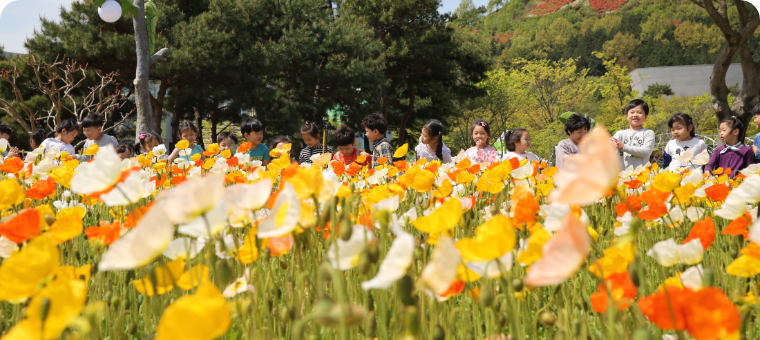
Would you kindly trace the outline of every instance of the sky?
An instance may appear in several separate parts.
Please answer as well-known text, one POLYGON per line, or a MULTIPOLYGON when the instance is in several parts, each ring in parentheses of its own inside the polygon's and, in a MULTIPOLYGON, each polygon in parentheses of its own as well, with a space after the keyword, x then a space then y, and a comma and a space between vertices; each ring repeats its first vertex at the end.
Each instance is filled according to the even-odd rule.
MULTIPOLYGON (((0 0, 0 7, 6 6, 0 10, 0 45, 3 45, 6 52, 27 53, 23 45, 26 38, 32 36, 35 28, 39 28, 41 16, 51 20, 59 20, 59 13, 62 5, 69 9, 72 0, 0 0)), ((458 6, 461 0, 442 0, 442 5, 439 12, 453 12, 458 6)), ((474 0, 475 6, 486 5, 489 0, 474 0)))

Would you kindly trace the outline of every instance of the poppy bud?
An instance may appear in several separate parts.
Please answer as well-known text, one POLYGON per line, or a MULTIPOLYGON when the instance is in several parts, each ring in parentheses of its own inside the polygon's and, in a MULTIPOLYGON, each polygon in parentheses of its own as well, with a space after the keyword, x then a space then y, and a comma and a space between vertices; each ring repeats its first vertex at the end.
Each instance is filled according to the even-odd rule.
POLYGON ((287 263, 284 261, 280 261, 280 263, 279 264, 281 269, 286 270, 288 267, 287 263))
POLYGON ((283 324, 286 323, 287 323, 291 320, 291 316, 288 308, 281 308, 280 313, 280 319, 283 324))
POLYGON ((708 267, 703 269, 703 286, 707 287, 715 285, 714 284, 714 273, 713 269, 708 267))
POLYGON ((633 335, 632 340, 653 340, 653 336, 652 335, 646 328, 647 327, 639 327, 634 331, 633 335))
POLYGON ((731 248, 730 250, 730 254, 731 258, 736 258, 738 256, 739 252, 738 248, 731 248))
POLYGON ((517 279, 517 278, 512 281, 512 285, 515 292, 521 292, 523 288, 523 282, 521 279, 517 279))
POLYGON ((56 220, 55 217, 49 214, 46 214, 44 218, 46 223, 49 225, 53 225, 54 224, 56 220))
POLYGON ((324 299, 320 299, 314 307, 313 313, 318 316, 323 316, 327 314, 333 306, 333 302, 328 298, 322 298, 324 299))
POLYGON ((412 296, 413 282, 410 276, 406 275, 398 281, 397 290, 399 297, 404 305, 409 306, 414 304, 415 302, 412 296))
POLYGON ((494 300, 494 296, 493 292, 490 287, 481 287, 480 292, 479 301, 484 308, 488 308, 492 306, 494 300))
POLYGON ((137 330, 137 324, 133 321, 130 326, 128 332, 131 336, 132 335, 136 334, 137 330))
POLYGON ((432 339, 435 340, 444 340, 445 338, 445 332, 443 328, 439 325, 436 325, 432 333, 432 339))
POLYGON ((230 280, 231 275, 231 271, 226 261, 220 261, 217 265, 216 269, 219 280, 219 281, 222 285, 226 285, 230 280))
POLYGON ((412 335, 416 335, 419 327, 418 312, 417 308, 414 306, 406 306, 404 313, 404 324, 408 333, 412 335))
POLYGON ((44 298, 41 303, 40 310, 40 317, 43 324, 47 318, 48 314, 49 314, 50 306, 51 301, 47 298, 44 298))
POLYGON ((362 274, 366 274, 369 270, 371 263, 370 257, 368 253, 368 251, 363 251, 360 256, 358 265, 360 273, 362 274))
POLYGON ((376 242, 371 242, 373 243, 370 243, 367 249, 367 252, 369 256, 369 260, 373 263, 377 263, 379 261, 380 251, 379 253, 379 248, 376 242))
POLYGON ((554 325, 556 321, 556 317, 552 312, 548 311, 544 311, 540 314, 539 319, 540 323, 546 327, 550 327, 554 325))
POLYGON ((347 241, 351 238, 353 229, 350 225, 351 224, 345 223, 347 224, 344 224, 340 231, 340 236, 343 241, 347 241))
POLYGON ((138 305, 142 305, 144 300, 144 295, 140 294, 140 296, 139 294, 137 298, 138 300, 138 305))
POLYGON ((635 217, 631 220, 630 229, 630 233, 632 233, 636 235, 638 235, 638 233, 641 229, 642 225, 642 221, 637 217, 635 217))
POLYGON ((112 306, 110 304, 112 298, 112 294, 111 292, 107 292, 104 296, 103 300, 110 306, 108 307, 112 306))
POLYGON ((500 213, 500 209, 495 203, 490 206, 490 212, 492 216, 495 216, 500 213))

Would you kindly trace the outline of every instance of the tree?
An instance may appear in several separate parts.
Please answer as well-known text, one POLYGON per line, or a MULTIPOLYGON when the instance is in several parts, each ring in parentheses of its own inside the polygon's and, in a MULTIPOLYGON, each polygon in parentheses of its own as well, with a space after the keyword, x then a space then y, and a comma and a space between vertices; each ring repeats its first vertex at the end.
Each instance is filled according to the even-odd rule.
POLYGON ((712 106, 718 123, 724 119, 734 115, 741 118, 746 128, 752 117, 752 108, 760 102, 760 63, 754 61, 748 42, 760 25, 760 15, 755 11, 750 12, 745 1, 741 0, 732 0, 739 19, 737 23, 729 18, 729 0, 690 0, 695 4, 705 9, 723 35, 725 41, 717 56, 710 79, 710 90, 712 106), (730 106, 728 102, 730 91, 726 83, 726 74, 733 59, 737 54, 741 64, 743 76, 743 82, 739 94, 730 106))
POLYGON ((376 36, 385 45, 385 76, 390 84, 380 90, 380 101, 382 112, 391 124, 399 121, 399 144, 406 143, 407 128, 413 121, 412 114, 416 112, 425 116, 444 119, 456 112, 452 101, 475 97, 482 93, 475 85, 482 79, 490 63, 488 45, 480 34, 467 29, 456 29, 449 25, 451 18, 448 14, 438 14, 439 0, 353 0, 342 3, 343 13, 364 18, 376 36))
POLYGON ((473 27, 477 26, 477 25, 483 17, 487 11, 484 5, 476 8, 472 0, 463 0, 458 7, 454 12, 456 19, 453 20, 452 23, 460 28, 473 27))
POLYGON ((656 83, 655 84, 649 85, 644 93, 644 95, 650 96, 653 97, 660 97, 661 95, 672 96, 674 94, 670 85, 667 84, 663 85, 656 83))

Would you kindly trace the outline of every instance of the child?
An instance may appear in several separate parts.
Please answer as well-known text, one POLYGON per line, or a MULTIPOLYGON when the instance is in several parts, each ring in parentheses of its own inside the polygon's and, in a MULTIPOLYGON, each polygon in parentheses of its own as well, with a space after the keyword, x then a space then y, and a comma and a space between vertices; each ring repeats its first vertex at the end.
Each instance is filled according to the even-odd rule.
POLYGON ((58 126, 56 128, 54 133, 55 137, 45 139, 41 144, 47 151, 54 147, 71 155, 75 155, 74 147, 71 144, 79 133, 80 127, 75 121, 68 119, 70 120, 65 120, 58 126))
POLYGON ((393 162, 393 148, 387 140, 385 136, 388 126, 387 122, 381 114, 377 112, 364 117, 362 124, 365 130, 365 151, 369 154, 369 143, 372 143, 372 168, 379 166, 378 160, 384 158, 391 163, 393 162))
POLYGON ((323 147, 320 141, 319 127, 314 122, 307 122, 301 127, 300 132, 306 146, 300 153, 298 162, 301 164, 312 163, 311 156, 318 155, 325 153, 331 153, 333 152, 330 147, 326 146, 323 147))
POLYGON ((355 131, 346 125, 342 125, 340 128, 334 131, 334 136, 335 142, 338 146, 338 150, 333 157, 333 160, 342 162, 345 165, 349 165, 355 161, 359 155, 363 155, 367 156, 364 162, 358 164, 365 166, 371 164, 372 160, 372 156, 365 152, 359 150, 354 147, 355 139, 355 131))
POLYGON ((223 131, 217 135, 217 142, 219 146, 220 154, 221 158, 221 152, 226 150, 230 150, 232 156, 234 155, 237 149, 238 140, 237 136, 227 131, 223 131))
MULTIPOLYGON (((30 134, 29 144, 33 150, 38 148, 45 139, 46 134, 43 129, 38 129, 34 131, 30 134)), ((34 162, 37 156, 37 154, 30 152, 28 152, 25 157, 25 162, 30 163, 34 162)))
POLYGON ((272 149, 279 149, 285 145, 288 144, 292 144, 292 139, 288 136, 282 135, 274 138, 272 142, 272 149))
POLYGON ((667 155, 664 167, 668 167, 673 172, 679 172, 685 169, 694 170, 702 166, 679 161, 676 158, 681 155, 689 149, 693 150, 693 155, 695 156, 708 149, 706 143, 699 139, 695 138, 695 128, 692 119, 689 114, 680 113, 676 113, 670 119, 668 123, 673 139, 669 141, 664 149, 665 155, 667 155), (670 160, 668 163, 668 157, 670 160))
POLYGON ((146 155, 150 152, 157 146, 162 143, 162 139, 157 133, 153 132, 142 134, 139 137, 139 141, 135 145, 133 150, 138 151, 141 155, 146 155))
POLYGON ((251 143, 251 148, 247 151, 251 161, 257 160, 261 161, 263 166, 265 166, 269 164, 271 160, 271 156, 269 154, 269 148, 262 143, 263 139, 263 132, 264 128, 262 123, 257 119, 251 118, 244 121, 241 127, 241 131, 247 142, 251 143))
POLYGON ((569 117, 568 117, 565 123, 564 131, 568 135, 568 139, 561 140, 555 148, 556 164, 557 168, 561 168, 564 158, 580 153, 579 152, 578 144, 586 133, 590 130, 591 124, 589 120, 583 116, 578 114, 573 114, 569 117))
POLYGON ((442 138, 443 128, 442 123, 434 119, 429 120, 423 125, 420 138, 419 143, 415 148, 417 155, 416 159, 419 160, 423 158, 429 161, 441 160, 444 163, 448 163, 452 162, 451 151, 443 142, 442 138))
POLYGON ((524 128, 518 128, 514 130, 507 132, 505 144, 509 151, 502 160, 507 161, 513 158, 517 158, 519 162, 527 158, 529 162, 538 161, 538 157, 535 155, 527 151, 531 145, 531 139, 528 130, 524 128))
POLYGON ((179 148, 175 148, 172 152, 168 158, 170 162, 179 157, 183 159, 187 162, 192 162, 192 156, 196 154, 201 154, 201 159, 205 159, 205 156, 202 154, 204 150, 200 145, 196 145, 196 140, 198 136, 199 132, 198 128, 191 122, 184 122, 179 125, 180 135, 180 139, 185 140, 189 142, 188 148, 192 150, 189 155, 180 155, 180 151, 179 148))
MULTIPOLYGON (((754 163, 760 163, 760 133, 755 135, 753 144, 752 149, 754 156, 754 163)), ((753 123, 755 124, 756 128, 760 129, 760 103, 753 108, 753 118, 754 116, 753 123)))
POLYGON ((472 142, 470 148, 465 151, 466 157, 470 159, 471 163, 475 164, 482 163, 492 163, 498 160, 496 149, 488 145, 488 142, 491 136, 490 127, 488 123, 483 120, 477 120, 472 124, 470 131, 472 142))
POLYGON ((625 169, 630 166, 636 169, 639 165, 644 166, 649 162, 649 158, 653 151, 655 142, 655 135, 653 131, 643 128, 644 121, 647 119, 649 111, 648 103, 640 99, 635 99, 628 103, 624 110, 629 124, 629 129, 625 130, 617 131, 610 140, 614 147, 620 151, 622 168, 625 169))
POLYGON ((98 113, 91 113, 82 120, 81 124, 83 133, 87 138, 83 148, 86 149, 92 145, 97 144, 101 148, 107 145, 111 145, 115 148, 119 143, 115 137, 102 133, 102 128, 104 124, 104 118, 98 113))
POLYGON ((133 150, 131 145, 124 143, 119 143, 116 147, 116 149, 115 149, 121 160, 128 159, 132 157, 133 155, 133 150))
MULTIPOLYGON (((4 122, 0 122, 0 139, 4 139, 8 142, 12 133, 12 129, 9 125, 4 122)), ((19 151, 17 147, 12 147, 4 153, 3 156, 10 158, 11 157, 15 157, 19 156, 19 151)))
POLYGON ((734 176, 753 162, 754 156, 751 149, 740 142, 744 140, 743 127, 741 120, 734 116, 732 116, 720 122, 719 129, 719 134, 720 138, 725 144, 715 149, 706 167, 706 171, 711 171, 718 168, 731 169, 730 178, 734 178, 734 176))

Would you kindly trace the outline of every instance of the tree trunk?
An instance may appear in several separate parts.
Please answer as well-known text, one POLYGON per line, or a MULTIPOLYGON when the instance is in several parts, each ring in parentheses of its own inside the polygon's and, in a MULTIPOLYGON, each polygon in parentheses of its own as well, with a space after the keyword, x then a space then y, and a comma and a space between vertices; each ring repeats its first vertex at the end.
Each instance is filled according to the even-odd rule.
POLYGON ((179 139, 179 125, 181 120, 185 118, 185 113, 183 107, 181 103, 182 98, 181 93, 181 86, 173 88, 173 100, 174 98, 173 107, 174 110, 171 124, 172 130, 172 140, 175 144, 179 139))
POLYGON ((218 115, 218 109, 216 109, 212 112, 211 123, 211 142, 214 143, 217 141, 217 135, 218 115))
POLYGON ((134 4, 138 9, 137 15, 133 16, 133 23, 135 34, 137 59, 136 76, 134 81, 136 100, 137 117, 136 128, 136 140, 143 133, 153 132, 153 114, 151 106, 149 87, 150 51, 149 51, 147 26, 145 18, 144 0, 135 0, 134 4))
POLYGON ((206 148, 205 147, 203 139, 203 124, 202 115, 198 108, 194 106, 195 122, 197 123, 195 123, 199 131, 197 138, 197 144, 201 146, 204 150, 206 148))
POLYGON ((407 111, 404 116, 401 123, 399 135, 399 141, 398 145, 404 145, 407 133, 406 130, 406 126, 407 122, 411 115, 414 109, 415 99, 415 95, 413 81, 414 80, 410 79, 408 81, 409 105, 407 111))
POLYGON ((749 49, 747 43, 743 43, 738 50, 739 58, 742 66, 743 80, 741 90, 734 102, 731 109, 737 116, 741 118, 746 131, 752 119, 753 116, 752 111, 754 106, 760 103, 758 96, 760 93, 760 64, 754 61, 752 54, 749 49))

